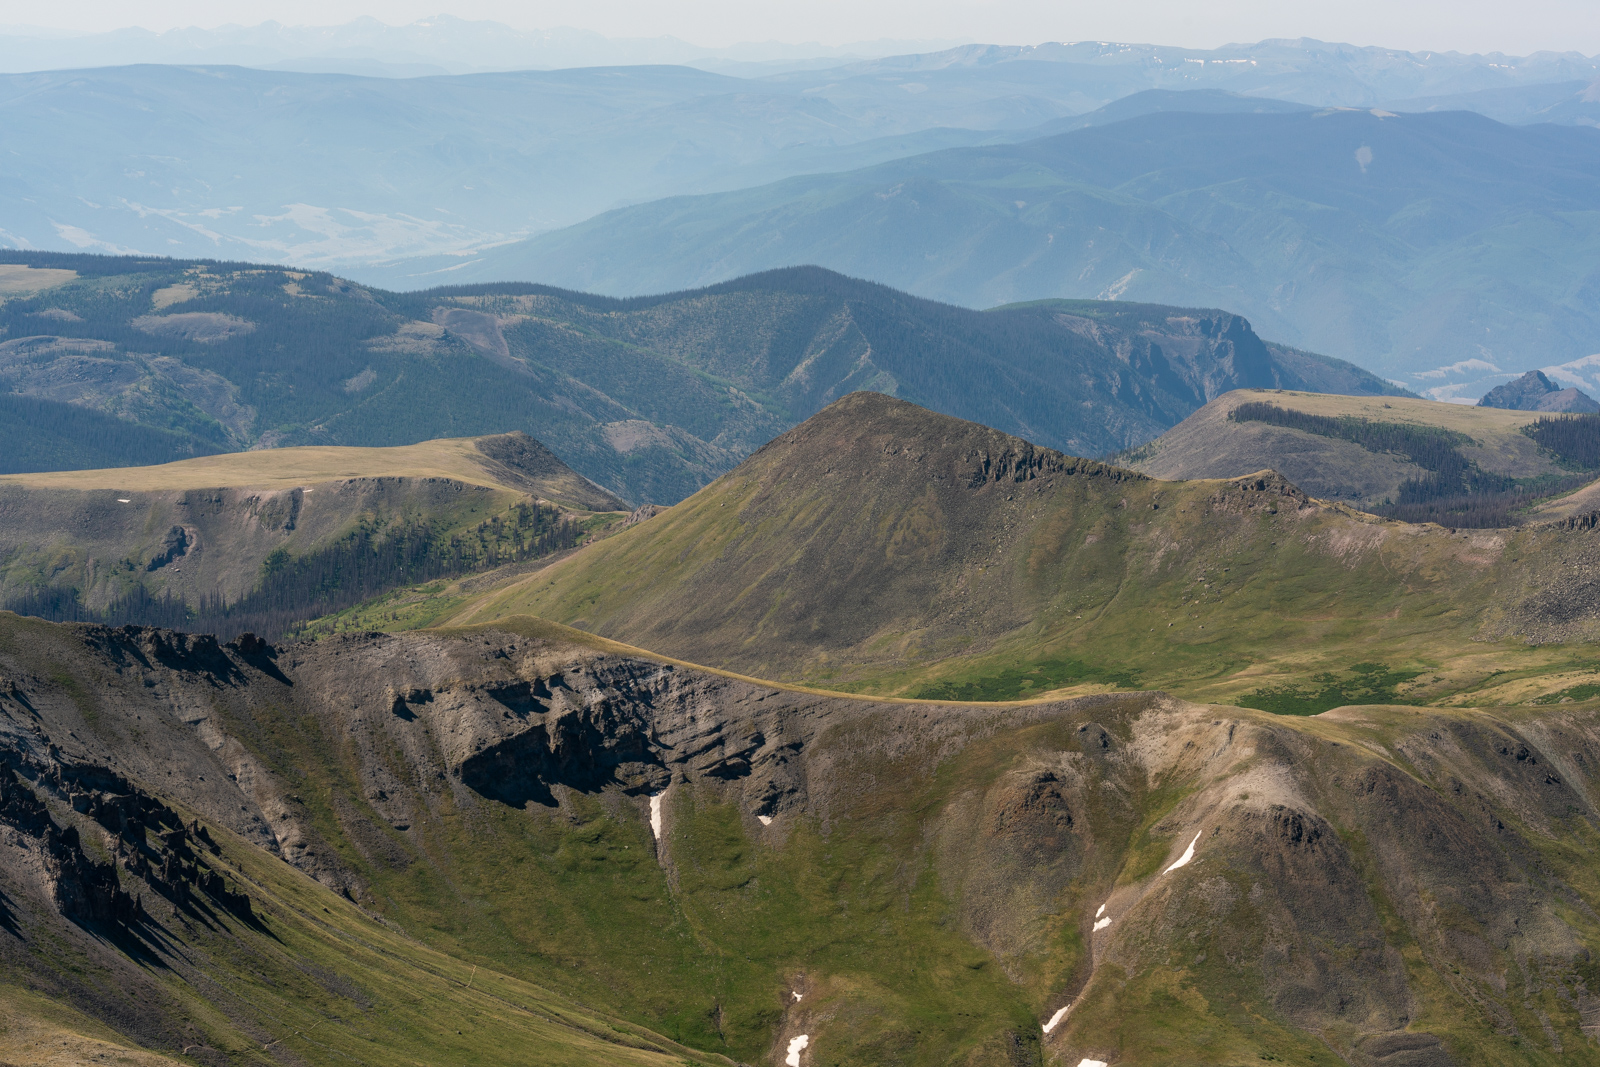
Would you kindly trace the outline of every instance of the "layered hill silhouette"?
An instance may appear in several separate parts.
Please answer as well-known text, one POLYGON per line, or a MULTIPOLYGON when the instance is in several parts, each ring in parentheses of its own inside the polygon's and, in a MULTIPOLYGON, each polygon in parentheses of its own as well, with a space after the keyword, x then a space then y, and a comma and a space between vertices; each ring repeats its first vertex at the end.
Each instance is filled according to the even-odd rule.
POLYGON ((858 392, 774 440, 729 474, 671 510, 544 570, 483 594, 453 617, 474 623, 527 612, 695 662, 755 675, 894 694, 1006 699, 1056 689, 1167 688, 1195 698, 1322 710, 1357 694, 1423 703, 1483 684, 1490 657, 1550 671, 1570 657, 1549 642, 1593 639, 1600 617, 1588 599, 1599 548, 1592 516, 1553 517, 1518 529, 1474 530, 1388 521, 1315 499, 1278 474, 1262 470, 1241 478, 1164 482, 1117 466, 1080 459, 878 394, 858 392), (1487 657, 1474 666, 1447 653, 1476 639, 1487 657))
POLYGON ((841 173, 800 176, 767 186, 621 207, 573 227, 492 250, 466 270, 481 278, 525 278, 620 295, 705 285, 739 274, 805 262, 872 279, 933 299, 978 307, 1044 297, 1115 298, 1235 309, 1275 338, 1352 359, 1394 377, 1456 364, 1467 353, 1518 371, 1590 355, 1600 313, 1585 282, 1596 271, 1596 235, 1586 222, 1600 202, 1600 137, 1590 128, 1505 125, 1462 111, 1416 114, 1329 108, 1283 114, 1158 113, 1012 145, 954 148, 841 173))
POLYGON ((520 430, 545 443, 575 470, 632 503, 672 504, 730 468, 761 444, 850 390, 876 388, 1083 454, 1101 454, 1149 440, 1228 388, 1273 387, 1379 393, 1396 389, 1353 365, 1263 342, 1244 319, 1225 311, 1071 302, 977 312, 935 303, 817 269, 772 272, 699 291, 622 301, 530 285, 493 285, 390 294, 320 274, 240 264, 8 252, 0 274, 7 297, 0 305, 0 473, 160 462, 189 455, 288 445, 388 446, 520 430))
POLYGON ((424 254, 441 256, 422 272, 461 266, 464 252, 583 220, 597 212, 662 196, 743 188, 798 174, 839 171, 942 147, 1014 140, 1044 123, 1074 118, 1144 90, 1228 92, 1315 105, 1383 106, 1397 98, 1469 93, 1452 106, 1512 113, 1521 121, 1594 122, 1596 108, 1580 92, 1600 71, 1594 60, 1571 52, 1519 57, 1413 53, 1301 39, 1203 50, 1089 42, 1018 47, 982 45, 782 72, 756 63, 713 71, 680 66, 695 50, 662 39, 608 44, 568 31, 523 34, 495 24, 432 19, 425 26, 381 27, 368 20, 344 28, 263 26, 50 39, 0 32, 0 67, 0 90, 13 162, 1 197, 8 245, 69 251, 86 247, 153 253, 276 260, 341 270, 424 254), (442 46, 453 78, 421 56, 442 46), (1517 107, 1531 89, 1540 106, 1517 107))
POLYGON ((1456 1064, 1548 1058, 1591 1064, 1597 885, 1589 851, 1600 729, 1593 706, 1482 710, 1369 707, 1303 720, 1139 694, 987 707, 848 699, 725 677, 526 619, 482 630, 342 637, 279 648, 143 629, 55 625, 0 615, 0 975, 9 1055, 50 1053, 151 1062, 668 1064, 801 1063, 881 1064, 1062 1062, 1456 1064))
POLYGON ((156 623, 233 636, 246 630, 274 636, 394 588, 538 560, 562 552, 623 517, 626 504, 575 473, 535 440, 515 433, 387 448, 297 447, 198 458, 157 466, 0 476, 0 606, 47 618, 156 623))

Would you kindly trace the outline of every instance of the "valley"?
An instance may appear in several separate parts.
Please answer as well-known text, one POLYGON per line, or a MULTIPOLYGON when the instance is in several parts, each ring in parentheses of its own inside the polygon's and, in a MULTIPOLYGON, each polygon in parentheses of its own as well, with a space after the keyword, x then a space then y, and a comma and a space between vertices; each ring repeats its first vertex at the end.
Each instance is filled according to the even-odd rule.
MULTIPOLYGON (((568 30, 528 35, 494 23, 435 17, 403 30, 360 19, 343 33, 302 33, 276 22, 215 37, 195 30, 63 40, 0 28, 0 108, 14 153, 0 204, 4 247, 267 261, 345 272, 371 270, 364 282, 406 289, 438 284, 497 244, 580 222, 598 213, 659 197, 747 188, 797 175, 845 170, 940 148, 1026 140, 1143 91, 1230 93, 1318 107, 1437 106, 1441 98, 1515 122, 1593 122, 1598 109, 1582 90, 1600 74, 1600 62, 1567 51, 1508 58, 1407 52, 1302 39, 1201 49, 1081 41, 1015 46, 971 44, 923 54, 811 57, 794 65, 718 60, 670 38, 616 42, 568 30), (387 58, 363 52, 387 35, 387 58), (450 58, 423 58, 430 47, 444 47, 450 58)), ((489 280, 552 280, 501 274, 489 280)))

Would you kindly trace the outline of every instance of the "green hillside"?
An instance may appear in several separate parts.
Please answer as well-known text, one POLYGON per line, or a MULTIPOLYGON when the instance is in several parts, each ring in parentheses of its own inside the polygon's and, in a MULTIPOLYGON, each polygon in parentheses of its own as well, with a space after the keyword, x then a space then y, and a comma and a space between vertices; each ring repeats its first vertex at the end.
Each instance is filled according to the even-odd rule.
POLYGON ((1350 702, 1434 703, 1484 699, 1481 687, 1524 680, 1581 668, 1583 652, 1559 643, 1597 636, 1588 577, 1600 548, 1591 527, 1534 522, 1520 529, 1464 530, 1391 522, 1315 501, 1277 474, 1172 483, 1046 450, 988 428, 931 413, 901 401, 863 392, 839 401, 686 502, 556 565, 477 596, 453 617, 464 622, 531 613, 692 661, 751 674, 878 693, 965 699, 1009 699, 1051 690, 1161 689, 1203 700, 1313 710, 1350 702))
POLYGON ((922 300, 816 269, 777 272, 695 292, 621 301, 530 285, 496 285, 400 294, 364 288, 326 274, 238 264, 1 252, 6 291, 0 294, 0 405, 11 405, 0 432, 0 473, 155 462, 194 455, 290 445, 396 446, 426 440, 522 431, 546 443, 571 467, 630 502, 674 503, 735 465, 755 448, 848 391, 865 388, 889 392, 1082 454, 1101 454, 1153 438, 1226 389, 1245 387, 1381 392, 1393 388, 1350 364, 1266 346, 1243 319, 1222 311, 1139 306, 1096 317, 1094 306, 1016 308, 983 313, 922 300))
POLYGON ((501 568, 515 569, 571 548, 623 517, 624 503, 570 470, 539 443, 519 433, 388 448, 294 447, 202 457, 161 465, 0 476, 0 607, 51 619, 158 624, 231 636, 247 631, 275 636, 394 588, 501 568))
POLYGON ((0 729, 7 763, 0 823, 0 966, 11 1035, 48 1034, 19 1048, 23 1063, 68 1045, 115 1058, 147 1050, 181 1063, 417 1064, 782 1063, 804 1036, 801 1065, 1072 1064, 1404 1063, 1395 1049, 1466 1065, 1600 1062, 1584 1030, 1600 891, 1591 859, 1600 722, 1592 705, 1475 711, 1375 707, 1314 720, 1190 704, 1151 694, 990 707, 858 700, 785 689, 665 662, 524 618, 485 630, 349 637, 278 649, 149 631, 55 626, 0 614, 0 729))

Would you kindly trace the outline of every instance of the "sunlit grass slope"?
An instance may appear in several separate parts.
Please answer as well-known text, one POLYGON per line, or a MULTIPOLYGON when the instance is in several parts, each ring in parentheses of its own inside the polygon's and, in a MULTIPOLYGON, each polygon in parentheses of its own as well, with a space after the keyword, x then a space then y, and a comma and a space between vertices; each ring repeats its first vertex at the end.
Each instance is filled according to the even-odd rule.
POLYGON ((1273 476, 1170 483, 1036 449, 1023 441, 879 396, 858 393, 776 440, 726 477, 668 512, 529 577, 471 600, 453 617, 462 622, 528 612, 683 658, 749 673, 878 693, 1000 700, 1052 689, 1163 688, 1206 700, 1273 700, 1296 711, 1338 705, 1347 690, 1373 701, 1441 699, 1470 689, 1499 671, 1574 669, 1575 653, 1548 642, 1586 635, 1594 621, 1581 605, 1583 576, 1597 549, 1593 531, 1544 528, 1467 532, 1386 522, 1314 501, 1273 476))
POLYGON ((1365 506, 1396 498, 1402 481, 1427 477, 1428 472, 1403 454, 1365 449, 1357 443, 1255 420, 1233 418, 1242 404, 1263 404, 1312 415, 1441 430, 1463 436, 1462 455, 1488 473, 1523 479, 1571 474, 1522 431, 1546 413, 1504 410, 1402 397, 1359 397, 1281 390, 1244 389, 1223 394, 1156 439, 1120 455, 1116 461, 1157 478, 1173 480, 1235 477, 1265 468, 1274 469, 1314 496, 1365 506))
MULTIPOLYGON (((265 490, 293 489, 352 478, 448 479, 513 492, 526 492, 526 481, 493 464, 478 447, 479 438, 455 438, 394 447, 302 446, 205 456, 153 466, 0 475, 0 484, 74 490, 177 491, 222 487, 265 490)), ((547 491, 552 499, 596 494, 595 487, 568 471, 566 477, 551 478, 547 491)))

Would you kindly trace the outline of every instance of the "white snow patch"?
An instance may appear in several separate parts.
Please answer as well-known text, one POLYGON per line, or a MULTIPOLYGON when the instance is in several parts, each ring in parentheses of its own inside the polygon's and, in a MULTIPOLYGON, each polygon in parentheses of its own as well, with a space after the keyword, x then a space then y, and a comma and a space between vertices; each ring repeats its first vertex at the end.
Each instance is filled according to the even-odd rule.
POLYGON ((1058 1009, 1042 1027, 1044 1033, 1048 1034, 1065 1018, 1069 1011, 1071 1005, 1069 1004, 1058 1009))
POLYGON ((763 825, 770 825, 773 820, 771 816, 763 815, 758 815, 757 818, 763 825))
POLYGON ((1112 920, 1109 916, 1096 921, 1093 927, 1093 931, 1097 932, 1111 925, 1112 920))
POLYGON ((803 999, 802 994, 796 991, 792 991, 792 995, 795 1001, 799 1001, 803 999))
POLYGON ((653 837, 659 841, 662 830, 662 800, 666 791, 650 796, 650 821, 653 837))
POLYGON ((1181 857, 1162 873, 1169 873, 1174 870, 1188 864, 1194 857, 1196 845, 1203 831, 1198 832, 1193 840, 1181 857))
POLYGON ((799 1067, 801 1051, 807 1047, 809 1043, 808 1035, 800 1035, 789 1042, 787 1055, 784 1062, 789 1067, 799 1067))
POLYGON ((1107 1061, 1101 1061, 1089 1058, 1084 1058, 1079 1062, 1078 1067, 1108 1067, 1107 1061))
POLYGON ((132 501, 127 498, 117 498, 117 502, 122 503, 128 503, 132 501))
POLYGON ((1576 387, 1592 394, 1600 391, 1600 353, 1559 365, 1540 368, 1548 377, 1564 386, 1576 387))
POLYGON ((1104 913, 1106 906, 1104 903, 1100 905, 1095 914, 1096 919, 1100 918, 1104 913))

